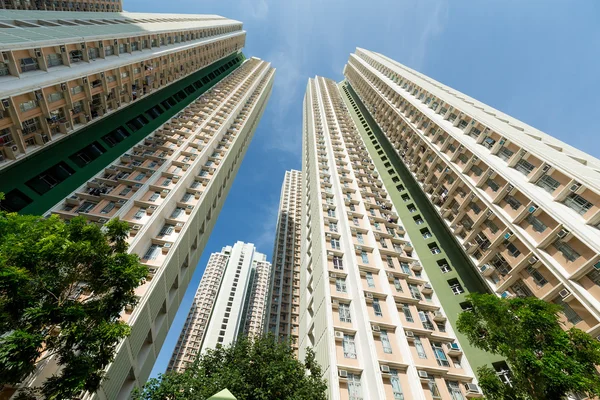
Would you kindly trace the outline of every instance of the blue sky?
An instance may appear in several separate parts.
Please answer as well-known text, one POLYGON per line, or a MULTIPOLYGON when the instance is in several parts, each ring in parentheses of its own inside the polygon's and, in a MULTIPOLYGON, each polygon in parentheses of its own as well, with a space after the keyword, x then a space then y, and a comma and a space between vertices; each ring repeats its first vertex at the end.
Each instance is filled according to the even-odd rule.
POLYGON ((600 86, 600 0, 532 0, 280 0, 124 0, 126 11, 218 14, 242 21, 247 34, 246 55, 259 57, 272 62, 277 71, 272 97, 218 220, 173 326, 153 371, 154 375, 165 370, 209 254, 238 240, 252 242, 271 259, 279 193, 285 169, 301 168, 301 129, 302 101, 308 77, 319 75, 341 80, 344 63, 357 46, 380 52, 593 155, 600 157, 600 137, 594 116, 600 114, 600 101, 596 91, 600 86))

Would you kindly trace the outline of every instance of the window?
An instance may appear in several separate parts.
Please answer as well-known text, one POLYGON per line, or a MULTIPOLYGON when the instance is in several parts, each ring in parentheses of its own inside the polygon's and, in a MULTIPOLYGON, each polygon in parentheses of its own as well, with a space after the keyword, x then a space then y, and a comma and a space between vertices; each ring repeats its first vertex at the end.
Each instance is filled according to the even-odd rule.
POLYGON ((390 383, 392 387, 393 397, 394 395, 394 400, 404 400, 404 396, 401 387, 400 380, 398 375, 398 371, 395 369, 390 369, 390 383))
POLYGON ((485 220, 484 223, 490 230, 493 234, 497 233, 499 229, 497 225, 491 220, 489 218, 485 220))
POLYGON ((560 240, 556 240, 553 244, 553 245, 557 250, 563 254, 563 255, 568 261, 573 262, 579 258, 580 256, 570 245, 560 240))
POLYGON ((354 335, 352 335, 344 334, 343 341, 342 343, 343 347, 344 357, 346 358, 357 359, 355 341, 354 335))
POLYGON ((511 256, 515 258, 519 256, 521 254, 520 250, 512 243, 508 242, 506 244, 506 248, 511 256))
POLYGON ((562 203, 582 215, 583 215, 594 205, 588 201, 583 197, 575 193, 571 193, 562 203))
POLYGON ((352 323, 351 317, 350 310, 350 305, 346 303, 340 303, 339 306, 338 310, 340 322, 352 323))
POLYGON ((375 316, 380 317, 382 317, 383 316, 381 306, 378 298, 374 298, 372 301, 372 305, 375 316))
POLYGON ((546 225, 539 219, 533 215, 532 214, 528 214, 526 218, 527 222, 531 225, 534 231, 539 232, 543 232, 547 229, 547 225, 546 225))
POLYGON ((335 269, 343 270, 343 261, 342 257, 337 256, 333 256, 333 265, 335 269))
POLYGON ((419 358, 423 359, 427 359, 427 357, 424 346, 423 345, 420 337, 418 336, 414 336, 414 340, 415 348, 417 352, 419 358))
POLYGON ((559 305, 563 307, 563 311, 568 321, 574 325, 575 325, 583 320, 568 303, 564 302, 561 298, 556 298, 554 302, 559 305))
POLYGON ((431 238, 432 236, 431 232, 426 228, 421 230, 422 236, 425 239, 431 238))
POLYGON ((375 286, 375 282, 373 276, 371 272, 366 272, 366 281, 369 288, 374 288, 375 286))
POLYGON ((155 260, 157 257, 160 250, 160 246, 156 244, 152 244, 144 255, 143 260, 155 260))
POLYGON ((339 239, 335 238, 333 238, 330 240, 330 244, 333 249, 339 250, 340 248, 340 244, 339 239))
POLYGON ((411 294, 412 298, 419 300, 422 300, 422 298, 421 294, 417 285, 410 283, 408 284, 411 294))
POLYGON ((115 207, 115 203, 111 201, 101 210, 101 214, 106 214, 113 210, 115 207))
POLYGON ((356 234, 357 240, 358 243, 360 244, 364 244, 364 239, 363 234, 359 232, 359 233, 356 234))
POLYGON ((328 209, 327 215, 330 217, 335 218, 336 214, 335 215, 335 210, 333 209, 328 209))
POLYGON ((515 198, 514 196, 507 194, 504 198, 503 200, 508 204, 509 204, 512 209, 514 210, 518 210, 521 206, 522 205, 520 201, 515 198))
POLYGON ((411 276, 412 276, 412 273, 410 268, 407 262, 401 262, 400 265, 403 273, 407 274, 411 276))
POLYGON ((140 182, 138 181, 142 181, 146 176, 146 173, 144 172, 142 172, 135 176, 134 180, 140 182))
POLYGON ((434 377, 429 377, 428 384, 428 388, 429 388, 432 399, 437 400, 441 400, 442 398, 436 382, 434 377))
POLYGON ((548 192, 549 193, 553 193, 560 185, 560 183, 555 179, 550 176, 551 175, 544 174, 536 183, 536 185, 542 188, 548 192))
POLYGON ((329 230, 332 232, 338 232, 338 230, 337 223, 331 222, 329 224, 329 230))
POLYGON ((77 210, 78 213, 87 213, 91 211, 97 204, 89 201, 84 201, 79 207, 77 210))
POLYGON ((489 188, 494 192, 496 192, 498 191, 500 187, 496 182, 491 179, 487 179, 486 183, 489 188))
POLYGON ((146 209, 145 208, 141 208, 134 214, 133 219, 138 220, 142 218, 146 213, 146 209))
POLYGON ((587 274, 587 277, 595 283, 595 284, 600 286, 600 270, 595 268, 592 271, 587 274))
POLYGON ((50 103, 62 100, 64 97, 63 93, 61 92, 53 92, 55 93, 50 93, 48 96, 48 103, 50 103))
POLYGON ((407 322, 414 322, 410 308, 411 307, 407 304, 403 303, 402 306, 402 310, 404 315, 407 322))
POLYGON ((360 378, 360 375, 355 374, 351 373, 348 373, 347 381, 348 393, 349 395, 348 400, 363 400, 362 389, 360 378))
POLYGON ((432 342, 431 344, 434 355, 437 361, 438 365, 445 367, 449 367, 450 365, 447 358, 445 353, 442 347, 442 344, 438 342, 432 342))
POLYGON ((336 290, 337 292, 346 293, 347 291, 346 283, 346 279, 344 278, 336 278, 336 290))
POLYGON ((160 197, 160 193, 158 192, 154 192, 149 199, 150 202, 154 202, 155 201, 160 197))
POLYGON ((538 287, 543 287, 544 285, 548 283, 548 282, 541 273, 537 270, 530 266, 527 266, 527 271, 529 274, 533 279, 538 287))
POLYGON ((503 148, 502 146, 497 154, 497 156, 503 160, 508 162, 508 161, 512 156, 514 153, 514 152, 503 146, 503 148))
POLYGON ((353 217, 353 220, 352 218, 354 226, 359 226, 359 221, 357 217, 353 217))
POLYGON ((522 173, 526 176, 530 174, 536 167, 536 166, 523 159, 520 159, 515 166, 516 170, 522 173))
POLYGON ((397 292, 403 292, 402 285, 401 287, 400 279, 398 277, 394 277, 394 286, 397 292))
POLYGON ((170 217, 171 218, 178 218, 184 211, 184 209, 180 207, 176 207, 178 208, 175 208, 170 217))
POLYGON ((458 295, 464 293, 464 290, 457 279, 452 279, 447 281, 454 295, 458 295))
POLYGON ((447 387, 449 392, 451 396, 451 400, 464 400, 465 398, 461 390, 458 382, 454 381, 447 381, 447 387))
POLYGON ((392 349, 388 334, 386 330, 381 330, 380 333, 380 338, 382 345, 384 353, 388 354, 392 354, 392 349))
POLYGON ((475 165, 473 165, 470 170, 475 174, 473 175, 480 176, 483 172, 483 170, 479 167, 475 165))
POLYGON ((117 195, 121 196, 125 196, 129 193, 130 193, 132 189, 130 186, 126 186, 128 187, 123 188, 119 194, 117 195))
POLYGON ((165 224, 161 229, 158 236, 160 237, 170 235, 174 230, 174 225, 169 224, 165 224))
POLYGON ((429 313, 428 311, 422 311, 418 310, 419 317, 420 319, 424 328, 428 330, 434 330, 434 326, 430 318, 429 313))
POLYGON ((361 251, 361 258, 363 263, 369 263, 368 255, 365 251, 361 251))

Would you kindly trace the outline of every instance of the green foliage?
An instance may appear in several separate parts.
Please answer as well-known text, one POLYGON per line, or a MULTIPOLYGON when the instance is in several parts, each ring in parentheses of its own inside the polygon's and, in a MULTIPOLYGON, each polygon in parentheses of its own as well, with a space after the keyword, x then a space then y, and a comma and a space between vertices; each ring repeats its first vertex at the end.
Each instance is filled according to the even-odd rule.
POLYGON ((322 378, 322 373, 312 351, 308 351, 304 364, 297 360, 288 342, 278 342, 272 335, 254 339, 242 338, 230 346, 210 350, 197 358, 196 362, 183 373, 169 373, 162 375, 157 379, 151 379, 145 386, 142 392, 138 392, 133 396, 137 400, 161 400, 165 399, 176 400, 188 399, 201 400, 206 399, 226 388, 239 400, 325 400, 326 383, 322 378))
POLYGON ((104 368, 111 362, 118 342, 129 334, 129 327, 118 318, 126 304, 136 304, 134 289, 139 286, 147 275, 147 268, 139 262, 137 255, 126 253, 128 225, 123 221, 112 220, 102 229, 82 218, 76 218, 67 223, 55 216, 47 218, 0 213, 0 386, 18 383, 35 370, 36 361, 54 357, 61 367, 60 372, 48 379, 35 395, 53 399, 71 398, 82 390, 95 392, 102 378, 104 368))
POLYGON ((460 314, 457 324, 458 331, 465 335, 473 346, 505 358, 511 369, 513 387, 502 385, 492 368, 487 367, 478 369, 478 375, 481 387, 489 400, 558 400, 570 393, 584 393, 591 397, 600 396, 600 378, 595 367, 600 364, 600 342, 579 329, 573 328, 565 331, 561 325, 558 313, 562 310, 560 306, 533 297, 509 299, 502 299, 492 295, 471 294, 470 298, 474 309, 460 314))

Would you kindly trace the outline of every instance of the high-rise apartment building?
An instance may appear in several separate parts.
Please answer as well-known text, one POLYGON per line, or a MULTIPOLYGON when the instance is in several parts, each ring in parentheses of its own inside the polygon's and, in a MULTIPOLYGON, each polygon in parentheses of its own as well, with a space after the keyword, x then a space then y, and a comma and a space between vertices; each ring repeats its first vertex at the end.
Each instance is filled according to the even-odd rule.
POLYGON ((122 11, 122 4, 121 0, 71 0, 67 1, 61 0, 0 0, 0 9, 25 10, 63 11, 76 11, 99 12, 117 12, 122 11))
POLYGON ((299 315, 300 287, 300 266, 302 187, 302 171, 291 170, 286 171, 282 187, 279 208, 273 256, 273 268, 271 273, 268 312, 268 321, 264 329, 280 338, 289 340, 294 349, 298 351, 299 315))
POLYGON ((345 67, 347 86, 358 109, 369 114, 368 119, 376 124, 378 132, 371 135, 374 144, 382 145, 392 159, 403 167, 427 204, 446 225, 446 229, 459 243, 473 266, 472 275, 476 275, 494 292, 503 297, 533 296, 561 305, 564 311, 563 320, 566 328, 575 326, 595 336, 600 335, 600 160, 568 145, 520 121, 382 55, 358 48, 345 67))
MULTIPOLYGON (((126 399, 133 388, 144 383, 148 377, 178 308, 181 300, 266 105, 273 84, 274 70, 268 62, 253 57, 242 62, 243 57, 234 46, 227 50, 216 42, 209 45, 213 50, 203 56, 208 60, 211 53, 221 63, 209 74, 213 79, 218 75, 222 76, 212 81, 207 77, 182 87, 182 99, 192 96, 188 106, 178 108, 178 113, 167 121, 162 120, 149 134, 135 138, 123 152, 111 152, 111 159, 96 169, 100 170, 46 212, 67 219, 83 215, 91 222, 103 224, 113 217, 130 223, 129 251, 140 255, 141 261, 151 269, 147 281, 136 290, 139 303, 124 310, 122 318, 131 325, 131 335, 119 345, 116 356, 99 391, 85 397, 99 399, 126 399)), ((40 385, 57 367, 51 359, 25 386, 40 385)), ((157 115, 165 111, 160 104, 155 104, 157 115)), ((74 160, 64 158, 61 165, 67 165, 74 160)), ((27 161, 21 167, 29 168, 31 161, 27 161)))
POLYGON ((78 187, 134 144, 152 132, 242 63, 244 58, 240 51, 246 41, 241 22, 214 15, 124 13, 0 10, 0 24, 3 33, 0 38, 0 169, 0 190, 7 195, 2 207, 11 211, 41 214, 78 187))
POLYGON ((220 345, 227 345, 241 335, 253 336, 262 333, 264 323, 271 263, 266 260, 266 256, 256 251, 255 245, 238 242, 233 246, 225 246, 221 252, 211 254, 186 321, 168 367, 167 371, 183 371, 194 361, 198 354, 220 345))
POLYGON ((404 227, 412 218, 399 215, 345 103, 342 87, 330 80, 319 77, 309 80, 304 101, 303 148, 303 185, 302 228, 300 284, 299 354, 303 356, 307 347, 312 347, 329 383, 329 399, 456 399, 481 396, 469 363, 424 269, 422 261, 441 251, 436 244, 416 249, 417 244, 426 239, 408 232, 404 227))

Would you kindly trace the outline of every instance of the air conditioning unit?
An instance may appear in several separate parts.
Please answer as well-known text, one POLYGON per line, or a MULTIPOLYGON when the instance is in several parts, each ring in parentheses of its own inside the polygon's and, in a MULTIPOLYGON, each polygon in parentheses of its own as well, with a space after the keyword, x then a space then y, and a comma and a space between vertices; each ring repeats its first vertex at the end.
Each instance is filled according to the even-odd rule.
POLYGON ((88 81, 87 77, 82 77, 82 82, 85 84, 87 84, 88 81))
POLYGON ((339 307, 339 300, 335 299, 333 299, 332 302, 333 307, 339 307))
POLYGON ((86 44, 85 43, 81 43, 81 48, 82 50, 86 48, 86 44))
POLYGON ((514 188, 515 187, 511 184, 508 184, 506 188, 506 191, 510 193, 514 188))
POLYGON ((529 207, 528 212, 532 214, 536 211, 537 211, 538 207, 538 206, 534 204, 529 207))
POLYGON ((569 234, 569 231, 565 229, 561 229, 557 234, 558 238, 563 238, 569 234))
POLYGON ((41 49, 35 49, 35 51, 36 57, 40 58, 44 56, 43 55, 41 49))
POLYGON ((65 83, 61 83, 61 89, 64 93, 65 92, 68 90, 67 84, 65 83))
POLYGON ((14 152, 18 152, 18 146, 14 145, 11 147, 11 150, 14 152))
POLYGON ((486 218, 487 216, 488 218, 492 216, 493 215, 493 211, 491 210, 487 210, 486 214, 486 218))
POLYGON ((579 183, 574 183, 574 184, 570 186, 570 191, 575 192, 581 188, 581 184, 579 183))
POLYGON ((429 377, 428 373, 426 372, 428 371, 419 370, 418 373, 419 378, 424 379, 428 379, 429 377))
POLYGON ((474 162, 476 162, 480 159, 478 157, 474 155, 472 158, 473 163, 474 162))
POLYGON ((465 387, 467 394, 479 394, 480 392, 480 390, 477 384, 471 383, 467 383, 466 382, 465 387))
POLYGON ((551 168, 552 167, 548 164, 545 164, 542 169, 543 172, 548 172, 551 168))
POLYGON ((415 336, 414 332, 412 331, 406 331, 405 333, 406 337, 410 339, 410 338, 414 338, 415 336))
POLYGON ((348 374, 346 370, 340 370, 338 371, 339 377, 346 378, 348 377, 348 374))
POLYGON ((11 106, 10 105, 9 99, 2 99, 2 106, 6 109, 7 109, 11 106))
POLYGON ((63 44, 61 47, 60 45, 60 49, 61 53, 66 53, 66 48, 63 44))
POLYGON ((101 218, 97 220, 99 221, 97 222, 102 223, 106 223, 108 220, 104 218, 101 218))
POLYGON ((335 331, 334 334, 335 334, 335 338, 338 339, 343 339, 344 335, 344 332, 340 331, 335 331))
POLYGON ((329 278, 333 280, 337 279, 337 274, 332 272, 329 273, 329 278))
POLYGON ((380 368, 382 373, 390 373, 390 369, 388 365, 381 365, 380 368))
POLYGON ((563 299, 567 298, 572 293, 567 289, 563 289, 559 292, 559 296, 563 299))
POLYGON ((372 325, 372 331, 376 332, 380 332, 380 327, 377 325, 372 325))
POLYGON ((373 294, 369 292, 367 292, 366 294, 365 292, 365 297, 368 299, 373 299, 373 294))
POLYGON ((133 225, 132 230, 139 230, 141 229, 141 225, 133 225))
POLYGON ((513 235, 513 233, 509 231, 510 232, 505 233, 504 235, 504 239, 506 240, 510 240, 510 239, 513 235))
POLYGON ((495 172, 495 170, 491 169, 488 171, 488 177, 491 177, 495 172))
POLYGON ((388 271, 387 276, 388 278, 393 280, 395 279, 395 275, 393 273, 389 272, 388 271))
POLYGON ((125 204, 127 200, 121 199, 122 200, 118 200, 117 203, 120 204, 125 204))

